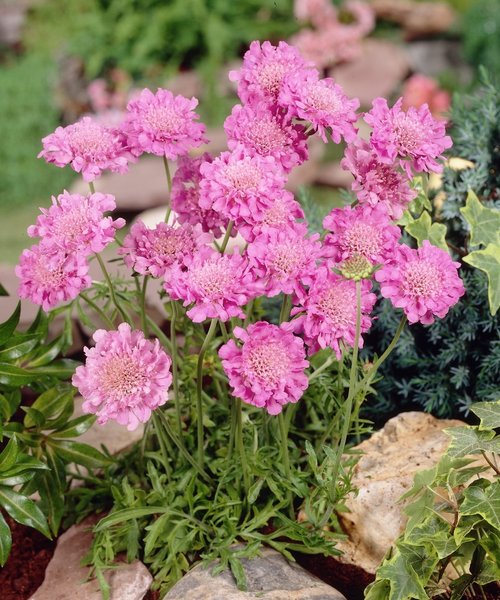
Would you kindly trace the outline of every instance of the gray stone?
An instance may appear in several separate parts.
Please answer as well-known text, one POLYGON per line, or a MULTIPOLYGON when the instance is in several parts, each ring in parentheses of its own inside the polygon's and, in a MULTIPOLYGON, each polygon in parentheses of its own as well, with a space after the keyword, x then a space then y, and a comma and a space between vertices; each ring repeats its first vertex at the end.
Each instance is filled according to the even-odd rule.
MULTIPOLYGON (((102 600, 102 594, 96 579, 88 580, 89 568, 81 565, 81 561, 88 551, 92 540, 92 534, 90 529, 97 519, 93 518, 72 527, 59 538, 55 552, 47 568, 44 581, 35 593, 31 596, 30 600, 87 600, 102 600)), ((152 582, 152 576, 143 564, 138 560, 130 564, 122 563, 117 567, 105 571, 105 577, 111 589, 110 600, 142 600, 146 594, 152 582)))
POLYGON ((431 77, 438 77, 442 72, 451 71, 457 75, 459 80, 462 85, 466 85, 471 81, 473 74, 473 69, 464 61, 462 50, 462 46, 459 41, 451 40, 426 40, 424 41, 416 41, 406 45, 405 49, 412 71, 431 77))
POLYGON ((12 47, 21 43, 24 24, 26 19, 26 15, 30 4, 25 0, 16 0, 15 2, 2 0, 0 2, 0 44, 6 46, 12 47))
POLYGON ((164 600, 247 600, 251 599, 272 600, 345 600, 344 596, 335 589, 315 577, 298 565, 286 561, 281 554, 269 548, 264 548, 260 556, 253 559, 241 559, 247 580, 248 592, 239 591, 232 575, 228 569, 216 576, 212 576, 210 570, 198 566, 186 574, 167 594, 164 600))
POLYGON ((194 97, 199 98, 203 90, 203 83, 199 75, 196 71, 184 71, 186 72, 181 72, 166 81, 164 87, 176 95, 180 94, 188 98, 194 97))

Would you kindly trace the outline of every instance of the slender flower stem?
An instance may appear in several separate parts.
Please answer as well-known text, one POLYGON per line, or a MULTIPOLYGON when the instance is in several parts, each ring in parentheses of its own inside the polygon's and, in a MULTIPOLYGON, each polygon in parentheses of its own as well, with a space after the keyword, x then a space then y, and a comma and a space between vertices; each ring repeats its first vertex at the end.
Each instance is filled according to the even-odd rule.
POLYGON ((178 353, 176 333, 177 311, 177 306, 175 301, 171 301, 171 312, 170 333, 172 364, 172 370, 174 393, 174 398, 176 413, 177 429, 180 436, 182 433, 182 427, 181 410, 179 390, 178 371, 178 353))
POLYGON ((163 162, 166 175, 167 179, 168 190, 169 196, 169 205, 166 212, 165 221, 167 224, 171 213, 171 198, 172 184, 172 180, 169 165, 167 158, 163 155, 163 162))
MULTIPOLYGON (((282 461, 284 466, 285 474, 289 483, 291 482, 291 473, 289 457, 288 442, 288 434, 284 416, 282 411, 278 416, 278 420, 280 432, 281 444, 281 453, 282 461)), ((287 493, 289 504, 290 517, 293 521, 294 517, 293 498, 290 489, 287 493)))
POLYGON ((246 316, 242 325, 243 328, 246 328, 250 323, 252 316, 254 304, 254 300, 252 298, 248 304, 246 308, 246 316))
POLYGON ((101 318, 112 330, 116 327, 113 322, 96 303, 87 296, 82 292, 80 292, 80 296, 101 318))
POLYGON ((233 221, 229 221, 222 243, 220 247, 220 254, 224 254, 225 251, 234 225, 233 221))
POLYGON ((146 320, 149 327, 160 341, 165 349, 167 349, 170 354, 172 354, 172 349, 170 340, 167 337, 155 322, 146 314, 146 320))
POLYGON ((227 328, 225 324, 221 320, 219 323, 223 339, 226 344, 229 339, 229 336, 227 328))
POLYGON ((279 319, 280 324, 287 320, 288 320, 292 304, 292 300, 291 295, 284 295, 281 309, 279 319))
POLYGON ((322 365, 315 370, 310 376, 309 374, 309 382, 313 381, 315 379, 324 371, 332 365, 336 358, 334 354, 332 353, 325 361, 322 365))
POLYGON ((105 265, 104 261, 98 253, 94 253, 100 265, 102 271, 107 283, 113 303, 122 317, 124 321, 128 323, 132 326, 131 320, 119 302, 118 302, 112 282, 105 265))
POLYGON ((89 188, 91 193, 94 194, 95 192, 95 186, 93 181, 89 181, 91 182, 88 182, 89 188))
POLYGON ((248 464, 246 458, 243 435, 242 422, 242 403, 239 398, 235 400, 236 404, 236 436, 238 448, 238 451, 242 468, 245 493, 249 491, 250 486, 248 468, 248 464))
POLYGON ((235 433, 238 425, 238 409, 237 400, 230 396, 229 399, 231 406, 230 436, 229 440, 227 458, 228 466, 232 457, 235 437, 235 433))
POLYGON ((199 468, 203 470, 204 460, 203 422, 202 386, 203 382, 203 359, 206 351, 212 339, 216 329, 218 320, 216 319, 212 319, 210 326, 198 356, 197 371, 197 400, 196 404, 197 410, 197 442, 198 446, 197 451, 197 456, 199 468))
POLYGON ((146 292, 148 281, 149 280, 148 275, 144 275, 143 283, 142 288, 140 291, 140 300, 141 318, 141 322, 144 334, 147 339, 149 333, 148 329, 148 325, 146 317, 146 292))
MULTIPOLYGON (((343 375, 344 357, 344 353, 342 353, 341 358, 338 365, 337 388, 337 401, 339 406, 343 405, 342 404, 343 396, 343 375)), ((320 448, 332 434, 337 421, 337 420, 334 416, 330 422, 327 428, 320 441, 320 448)), ((319 371, 319 369, 314 372, 310 379, 319 371)), ((322 366, 326 365, 326 361, 322 366)))
POLYGON ((169 444, 167 439, 165 438, 161 421, 157 413, 153 412, 152 416, 155 430, 156 434, 158 440, 166 471, 168 476, 170 477, 172 473, 169 457, 172 456, 172 452, 169 453, 169 444))

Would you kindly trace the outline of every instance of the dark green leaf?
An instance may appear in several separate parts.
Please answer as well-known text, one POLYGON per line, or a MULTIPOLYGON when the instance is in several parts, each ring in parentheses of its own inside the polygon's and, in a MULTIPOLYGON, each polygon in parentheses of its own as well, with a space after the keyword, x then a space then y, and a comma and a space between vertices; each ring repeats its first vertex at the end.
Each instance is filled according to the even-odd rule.
POLYGON ((9 295, 5 287, 0 283, 0 297, 5 297, 9 296, 9 295))
POLYGON ((45 419, 44 414, 32 407, 22 407, 22 409, 26 414, 24 419, 24 423, 25 427, 35 427, 40 428, 45 424, 45 419))
POLYGON ((463 596, 468 587, 474 582, 474 576, 468 573, 466 573, 450 583, 450 587, 452 591, 450 598, 450 600, 460 600, 463 596))
POLYGON ((39 341, 39 336, 36 334, 21 334, 12 337, 4 344, 0 350, 0 361, 6 362, 19 359, 27 354, 36 346, 39 341))
POLYGON ((21 311, 21 304, 19 301, 15 310, 11 316, 4 322, 0 326, 0 346, 3 346, 10 338, 14 332, 19 322, 21 311))
POLYGON ((67 462, 81 465, 90 469, 102 467, 108 464, 111 464, 112 460, 96 449, 89 445, 67 440, 56 440, 49 437, 46 442, 56 451, 57 455, 67 462))
POLYGON ((51 364, 30 369, 30 373, 35 373, 39 375, 45 375, 58 378, 59 379, 66 379, 73 375, 75 369, 81 364, 77 361, 69 359, 61 359, 53 362, 51 364))
POLYGON ((51 536, 46 519, 39 507, 33 501, 19 493, 12 490, 4 486, 0 486, 0 503, 10 516, 19 523, 36 529, 42 533, 51 540, 51 536))
POLYGON ((21 387, 30 383, 35 379, 35 376, 30 372, 24 369, 5 363, 0 363, 0 384, 9 387, 21 387))
POLYGON ((57 475, 55 476, 50 472, 40 473, 37 476, 37 486, 40 496, 40 504, 48 518, 48 522, 53 535, 56 536, 59 529, 64 511, 64 491, 60 489, 57 475))
POLYGON ((65 425, 63 429, 59 429, 51 434, 51 437, 58 439, 61 438, 72 438, 80 436, 84 433, 95 423, 96 419, 95 415, 84 415, 70 421, 65 425))
MULTIPOLYGON (((33 404, 32 408, 40 412, 46 420, 59 415, 64 410, 67 405, 70 405, 73 409, 72 400, 76 390, 69 385, 60 385, 46 391, 39 396, 33 404)), ((24 420, 25 427, 30 427, 34 425, 28 414, 24 420)))
POLYGON ((8 470, 15 464, 18 454, 19 449, 17 440, 14 435, 9 441, 3 450, 0 455, 0 473, 8 470))
POLYGON ((46 470, 48 469, 47 465, 43 462, 37 459, 26 454, 21 454, 17 456, 17 461, 8 469, 2 471, 2 477, 10 477, 27 471, 40 470, 46 470))
POLYGON ((4 518, 0 512, 0 566, 4 566, 8 558, 10 551, 12 543, 12 539, 10 529, 4 518))
POLYGON ((6 421, 11 417, 12 413, 10 407, 10 405, 7 399, 4 395, 0 394, 0 420, 2 420, 6 421))
POLYGON ((33 368, 45 366, 55 359, 60 354, 64 344, 64 339, 60 336, 41 348, 29 362, 26 366, 29 368, 33 368))
POLYGON ((384 562, 377 572, 378 577, 389 580, 390 584, 390 593, 387 600, 407 600, 411 599, 424 600, 428 600, 428 596, 417 574, 410 564, 406 561, 399 552, 394 557, 384 562))
POLYGON ((34 320, 28 329, 26 333, 37 333, 41 335, 42 339, 47 335, 48 331, 48 318, 46 313, 40 308, 34 320))
POLYGON ((139 518, 156 514, 162 514, 169 511, 169 508, 164 506, 147 506, 149 507, 128 508, 117 511, 105 517, 98 523, 94 529, 95 532, 101 531, 113 525, 127 521, 127 520, 139 518))

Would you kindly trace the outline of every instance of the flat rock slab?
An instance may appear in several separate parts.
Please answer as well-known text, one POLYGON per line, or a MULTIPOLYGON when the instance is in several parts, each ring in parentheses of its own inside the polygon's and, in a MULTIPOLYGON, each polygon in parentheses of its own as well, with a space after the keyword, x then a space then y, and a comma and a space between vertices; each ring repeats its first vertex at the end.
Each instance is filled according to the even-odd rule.
POLYGON ((264 548, 259 558, 241 560, 247 579, 248 591, 244 592, 238 589, 231 573, 228 569, 216 576, 212 576, 209 569, 205 569, 199 566, 187 573, 166 595, 164 600, 247 600, 251 599, 274 600, 345 600, 344 596, 335 589, 315 577, 301 567, 285 560, 281 554, 269 548, 264 548))
MULTIPOLYGON (((81 562, 90 547, 92 536, 90 529, 95 522, 95 518, 72 527, 59 538, 55 552, 47 568, 44 582, 32 596, 29 600, 102 600, 102 594, 96 579, 87 581, 89 571, 88 567, 81 566, 81 562)), ((146 594, 152 582, 152 576, 143 564, 139 560, 129 564, 123 563, 117 567, 106 571, 105 577, 110 587, 110 600, 142 600, 146 594)))

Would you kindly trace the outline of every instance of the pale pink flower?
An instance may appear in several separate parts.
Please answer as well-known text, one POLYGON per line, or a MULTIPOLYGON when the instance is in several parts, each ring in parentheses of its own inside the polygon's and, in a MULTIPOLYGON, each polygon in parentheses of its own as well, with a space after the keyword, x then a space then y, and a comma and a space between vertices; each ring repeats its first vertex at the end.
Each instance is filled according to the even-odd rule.
POLYGON ((42 139, 43 149, 37 157, 43 157, 48 163, 52 163, 59 167, 63 167, 69 164, 77 172, 81 172, 85 181, 92 181, 101 175, 102 171, 107 169, 114 172, 123 173, 128 170, 128 162, 131 158, 124 144, 123 136, 118 130, 103 126, 88 116, 75 123, 66 127, 58 127, 55 132, 42 139))
POLYGON ((401 234, 400 228, 392 224, 383 205, 379 205, 375 207, 360 204, 353 208, 349 206, 334 209, 324 218, 323 227, 332 232, 326 235, 323 242, 324 246, 334 263, 341 263, 353 257, 360 256, 364 258, 373 265, 383 263, 392 257, 401 234))
POLYGON ((445 115, 449 111, 451 100, 449 92, 439 88, 438 83, 433 79, 421 74, 417 73, 405 81, 403 89, 403 100, 402 107, 405 111, 411 106, 418 108, 424 104, 427 104, 433 116, 437 119, 446 119, 445 115))
MULTIPOLYGON (((340 344, 353 347, 355 342, 357 305, 356 292, 356 283, 352 280, 346 279, 323 266, 317 270, 315 277, 301 306, 293 309, 291 315, 300 315, 287 324, 287 328, 303 336, 306 344, 309 348, 309 354, 313 354, 321 349, 329 347, 334 350, 338 359, 342 356, 342 349, 340 344)), ((361 333, 368 331, 371 326, 371 320, 369 316, 377 298, 371 291, 371 282, 365 279, 360 282, 361 288, 361 333)), ((359 348, 363 347, 363 339, 360 335, 359 342, 359 348)))
POLYGON ((231 152, 224 152, 211 163, 203 162, 200 168, 202 178, 200 182, 200 196, 199 203, 202 208, 214 210, 230 220, 243 219, 249 217, 260 218, 263 212, 273 204, 277 197, 282 195, 286 179, 281 167, 272 156, 263 157, 259 155, 249 156, 241 146, 231 152))
POLYGON ((445 124, 433 118, 426 103, 417 109, 411 106, 406 112, 401 110, 402 98, 399 99, 393 107, 389 109, 387 102, 384 98, 375 98, 371 111, 365 114, 364 119, 374 129, 369 142, 381 161, 392 165, 398 160, 411 179, 413 169, 417 172, 427 171, 441 172, 443 167, 436 161, 443 158, 442 153, 452 145, 451 137, 445 135, 445 124))
POLYGON ((119 249, 119 254, 124 256, 124 262, 130 268, 141 274, 156 277, 164 276, 173 265, 186 266, 190 261, 197 250, 203 245, 211 241, 211 236, 188 224, 173 226, 163 222, 158 223, 154 229, 150 229, 139 219, 132 226, 130 232, 123 241, 123 247, 119 249))
POLYGON ((326 25, 331 22, 337 23, 337 10, 331 0, 295 0, 294 5, 294 14, 298 21, 310 22, 320 29, 326 25))
POLYGON ((139 156, 143 153, 148 153, 174 160, 179 156, 185 155, 194 148, 198 147, 207 141, 205 137, 205 127, 202 123, 198 123, 199 115, 193 111, 199 103, 195 97, 188 99, 180 95, 174 96, 170 91, 159 88, 155 94, 145 87, 137 98, 131 100, 127 106, 127 116, 122 128, 131 151, 135 156, 139 156))
POLYGON ((173 300, 182 300, 185 308, 194 303, 193 307, 187 311, 187 316, 195 323, 201 322, 208 318, 217 318, 223 321, 227 321, 232 317, 245 317, 241 309, 255 294, 255 284, 253 275, 248 269, 248 263, 246 259, 236 252, 231 255, 221 254, 206 246, 196 253, 185 271, 179 268, 173 269, 169 278, 165 280, 164 288, 173 300))
POLYGON ((282 106, 286 107, 289 115, 309 122, 326 144, 327 140, 326 131, 329 130, 332 140, 339 144, 342 138, 348 142, 354 140, 356 136, 356 131, 354 124, 358 118, 356 112, 360 102, 356 99, 350 99, 346 96, 341 87, 330 78, 319 79, 318 71, 310 70, 305 77, 302 73, 295 73, 288 76, 280 94, 279 101, 282 106))
POLYGON ((354 30, 361 37, 368 35, 375 28, 375 13, 373 7, 368 2, 356 0, 347 0, 344 5, 343 8, 350 13, 354 20, 354 22, 349 24, 343 24, 343 28, 354 30))
POLYGON ((227 228, 229 219, 212 209, 202 208, 199 203, 200 195, 200 190, 199 186, 201 178, 200 168, 202 163, 211 163, 214 159, 209 153, 205 153, 199 157, 193 158, 186 156, 179 157, 176 171, 172 180, 171 206, 181 224, 186 223, 193 225, 199 224, 204 232, 212 232, 215 238, 221 237, 223 230, 227 228))
POLYGON ((294 167, 303 163, 308 157, 307 139, 304 127, 299 124, 293 124, 291 120, 275 109, 271 109, 267 104, 262 103, 257 105, 235 105, 230 116, 226 119, 224 126, 228 141, 228 147, 232 150, 242 145, 248 155, 258 154, 262 156, 273 156, 286 173, 294 167))
POLYGON ((322 71, 340 62, 353 60, 359 56, 361 52, 360 36, 357 31, 334 21, 326 24, 318 30, 303 29, 293 36, 290 41, 295 45, 307 61, 311 61, 318 69, 322 71))
POLYGON ((360 203, 372 206, 384 205, 389 215, 395 219, 399 219, 408 205, 416 196, 416 191, 410 186, 407 174, 400 171, 397 166, 385 163, 380 160, 377 154, 365 140, 357 140, 346 147, 344 158, 341 162, 342 168, 351 172, 355 178, 352 187, 360 203))
POLYGON ((376 280, 380 282, 382 296, 389 298, 394 306, 403 309, 410 323, 420 322, 424 324, 430 324, 434 322, 434 316, 442 318, 447 314, 450 307, 456 304, 465 291, 462 281, 456 272, 460 266, 459 262, 454 262, 446 251, 434 246, 428 241, 424 239, 422 247, 415 250, 405 245, 398 246, 392 261, 375 273, 376 280))
POLYGON ((303 341, 281 327, 261 321, 249 326, 246 330, 239 327, 234 328, 234 337, 243 342, 239 347, 233 339, 221 347, 219 352, 224 370, 227 374, 233 395, 247 403, 265 409, 271 415, 276 415, 282 412, 283 406, 289 403, 296 403, 308 386, 308 378, 304 371, 309 365, 305 357, 305 353, 303 341))
POLYGON ((95 193, 84 196, 65 191, 57 197, 52 196, 52 205, 49 209, 41 208, 41 214, 37 219, 36 224, 28 227, 28 236, 33 237, 39 237, 43 239, 43 243, 50 242, 62 250, 69 253, 77 251, 85 255, 102 251, 108 245, 114 241, 116 230, 125 226, 125 220, 121 218, 113 220, 111 216, 104 216, 104 212, 113 211, 116 207, 115 197, 109 194, 95 193))
POLYGON ((16 267, 15 272, 20 281, 18 292, 20 298, 29 300, 38 305, 42 306, 43 310, 48 311, 58 305, 76 298, 81 291, 91 286, 91 279, 88 273, 89 267, 84 254, 77 252, 67 254, 53 245, 43 243, 24 250, 16 267))
POLYGON ((116 331, 97 330, 92 337, 96 343, 93 348, 84 348, 86 359, 85 365, 79 366, 73 375, 72 383, 78 389, 84 400, 82 407, 84 412, 96 414, 98 423, 103 424, 110 420, 115 420, 122 425, 126 425, 128 430, 133 430, 141 423, 147 422, 153 410, 164 404, 168 398, 167 393, 172 381, 172 376, 170 372, 171 359, 161 348, 157 339, 153 341, 146 339, 142 331, 134 330, 126 323, 121 323, 116 331))

